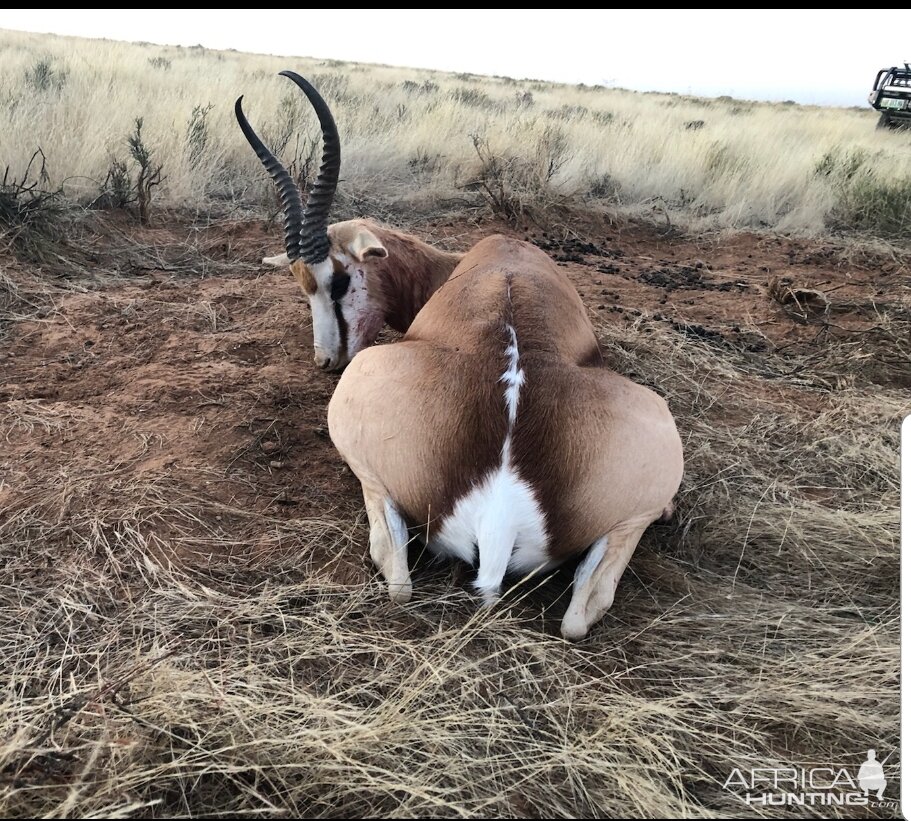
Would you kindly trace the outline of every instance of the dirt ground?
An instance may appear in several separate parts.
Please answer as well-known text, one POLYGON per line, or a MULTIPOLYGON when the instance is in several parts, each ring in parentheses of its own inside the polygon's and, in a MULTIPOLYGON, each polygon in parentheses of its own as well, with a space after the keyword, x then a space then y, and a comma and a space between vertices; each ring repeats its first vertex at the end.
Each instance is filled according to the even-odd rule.
MULTIPOLYGON (((900 258, 849 246, 753 234, 689 236, 591 215, 567 233, 440 218, 410 226, 421 237, 455 251, 497 230, 531 240, 555 257, 585 300, 611 367, 670 396, 684 438, 688 475, 674 522, 651 528, 618 590, 618 604, 584 646, 570 651, 557 636, 569 573, 534 593, 495 657, 493 632, 471 638, 478 667, 459 672, 452 715, 489 701, 479 741, 455 734, 437 750, 439 692, 426 693, 426 735, 363 746, 369 769, 325 768, 318 746, 301 759, 304 735, 283 747, 270 740, 273 703, 285 696, 287 676, 312 676, 326 653, 327 692, 339 700, 338 744, 348 743, 352 715, 390 708, 403 675, 425 679, 437 632, 467 623, 474 608, 441 598, 471 582, 471 571, 420 565, 413 576, 417 603, 409 611, 387 610, 370 561, 360 487, 328 440, 325 410, 337 379, 313 365, 309 308, 290 274, 262 268, 258 260, 281 250, 279 230, 259 220, 138 227, 124 218, 101 216, 38 262, 0 255, 0 535, 9 569, 6 648, 21 655, 16 737, 0 754, 0 804, 21 812, 109 812, 164 799, 157 812, 249 811, 266 806, 294 813, 409 812, 596 815, 679 812, 725 816, 733 807, 722 788, 734 750, 757 761, 859 761, 869 746, 897 745, 897 566, 894 451, 898 413, 910 384, 908 271, 900 258), (419 776, 430 783, 453 743, 464 744, 465 779, 442 804, 420 788, 377 787, 374 754, 396 784, 420 772, 397 756, 428 748, 419 776), (510 711, 523 699, 559 726, 565 713, 581 728, 573 748, 559 730, 532 794, 503 788, 528 755, 550 750, 536 721, 510 711), (271 608, 274 584, 305 585, 308 577, 352 590, 372 584, 377 592, 312 609, 311 593, 287 594, 266 615, 243 616, 253 597, 271 608), (311 776, 271 788, 233 781, 239 758, 268 745, 249 767, 257 779, 279 755, 311 776), (184 648, 166 675, 136 662, 140 639, 151 648, 176 632, 184 648), (313 643, 304 674, 280 667, 290 635, 313 643), (351 655, 370 628, 384 647, 388 630, 398 630, 384 674, 372 645, 351 655), (142 696, 109 714, 97 705, 129 679, 142 696), (504 659, 530 646, 512 690, 502 684, 504 659), (193 597, 177 575, 163 588, 164 565, 198 570, 193 597), (268 669, 272 690, 254 710, 247 684, 268 669), (504 769, 481 781, 484 744, 499 749, 504 769), (199 699, 169 719, 180 686, 219 700, 199 699), (118 746, 135 737, 129 754, 149 768, 131 776, 118 746), (603 782, 614 766, 633 768, 644 781, 603 782), (344 655, 347 680, 332 680, 331 654, 344 655), (55 804, 42 804, 33 786, 61 788, 55 804), (565 683, 576 678, 579 701, 561 707, 565 683), (546 699, 525 671, 534 668, 553 691, 546 699), (97 704, 74 718, 72 694, 97 704), (219 685, 232 651, 237 681, 219 685), (223 706, 243 703, 244 719, 233 720, 223 706), (119 587, 108 596, 92 590, 93 580, 119 587), (85 752, 100 737, 106 745, 96 761, 85 752), (66 789, 82 778, 78 801, 66 789)), ((453 651, 436 664, 460 670, 468 641, 452 631, 453 651)))
MULTIPOLYGON (((36 294, 29 301, 34 318, 8 326, 0 360, 0 400, 20 409, 4 434, 0 508, 14 509, 54 477, 60 519, 67 518, 85 497, 116 510, 122 487, 161 478, 204 503, 217 531, 221 506, 294 519, 329 515, 358 520, 361 506, 357 483, 332 447, 326 428, 326 408, 337 377, 320 372, 312 362, 309 306, 289 274, 261 269, 256 260, 279 249, 278 234, 261 222, 234 222, 201 229, 172 226, 128 234, 102 225, 95 239, 97 269, 117 272, 100 283, 90 261, 83 263, 91 277, 60 279, 44 301, 36 294), (202 256, 194 269, 179 260, 189 246, 202 256)), ((859 261, 826 244, 744 234, 697 239, 666 236, 650 226, 589 224, 583 238, 511 229, 503 224, 437 221, 415 227, 418 233, 448 249, 465 249, 494 230, 529 239, 558 259, 597 321, 665 323, 685 337, 703 339, 760 363, 770 349, 804 355, 825 351, 833 339, 870 346, 863 334, 879 313, 893 304, 903 271, 887 259, 859 261)), ((272 557, 283 546, 254 532, 229 533, 221 543, 197 539, 185 523, 170 522, 164 509, 158 523, 160 541, 191 562, 272 557)), ((911 369, 905 361, 873 358, 855 376, 867 383, 911 387, 911 369)), ((364 553, 335 564, 341 579, 352 582, 372 572, 364 553)), ((14 281, 24 264, 8 259, 4 270, 14 281)))

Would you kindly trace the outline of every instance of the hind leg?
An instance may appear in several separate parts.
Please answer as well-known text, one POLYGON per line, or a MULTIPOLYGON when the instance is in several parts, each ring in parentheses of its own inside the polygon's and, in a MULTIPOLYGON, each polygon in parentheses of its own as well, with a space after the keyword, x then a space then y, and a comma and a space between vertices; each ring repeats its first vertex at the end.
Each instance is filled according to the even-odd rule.
POLYGON ((385 492, 362 484, 362 488, 370 527, 370 553, 372 560, 387 581, 390 598, 399 603, 409 602, 412 594, 412 586, 407 561, 407 549, 408 537, 406 524, 385 492))
POLYGON ((561 625, 561 633, 567 640, 578 640, 584 637, 592 625, 611 607, 618 584, 645 529, 649 522, 628 522, 613 530, 596 541, 578 567, 574 578, 572 598, 561 625))

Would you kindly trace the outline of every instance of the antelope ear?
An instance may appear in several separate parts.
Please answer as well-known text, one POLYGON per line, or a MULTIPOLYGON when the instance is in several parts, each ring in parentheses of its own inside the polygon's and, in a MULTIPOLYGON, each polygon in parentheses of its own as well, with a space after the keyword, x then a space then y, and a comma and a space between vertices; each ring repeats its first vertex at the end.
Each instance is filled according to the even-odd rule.
POLYGON ((286 252, 279 255, 271 257, 267 257, 262 260, 262 264, 273 267, 285 267, 290 265, 290 260, 286 252))
POLYGON ((349 243, 347 243, 346 249, 358 262, 363 262, 369 257, 384 258, 388 256, 388 252, 383 244, 372 232, 367 229, 360 229, 349 243))

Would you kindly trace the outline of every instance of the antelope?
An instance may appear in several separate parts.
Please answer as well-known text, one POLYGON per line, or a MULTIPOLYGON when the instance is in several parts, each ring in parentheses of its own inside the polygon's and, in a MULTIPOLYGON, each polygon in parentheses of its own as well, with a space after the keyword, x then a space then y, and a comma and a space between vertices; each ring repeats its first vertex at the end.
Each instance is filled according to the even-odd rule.
POLYGON ((403 333, 434 290, 446 281, 462 255, 440 251, 411 235, 388 228, 366 219, 355 219, 328 225, 328 217, 338 183, 341 160, 339 133, 328 105, 309 82, 292 71, 280 71, 303 91, 317 114, 324 138, 321 166, 304 207, 300 190, 284 166, 263 143, 249 123, 242 109, 243 95, 235 102, 235 114, 242 132, 275 183, 284 212, 285 254, 265 258, 262 263, 277 267, 288 266, 307 297, 311 308, 315 365, 324 370, 342 370, 356 353, 374 342, 385 324, 403 333))
POLYGON ((361 482, 370 528, 370 555, 386 580, 392 600, 407 603, 413 590, 406 557, 410 532, 426 533, 429 551, 478 565, 475 587, 487 606, 498 600, 506 573, 522 575, 544 571, 587 551, 575 570, 571 600, 560 627, 565 639, 581 639, 612 604, 617 585, 645 529, 656 519, 669 517, 683 473, 682 444, 667 404, 656 393, 606 368, 583 303, 566 276, 545 253, 528 243, 496 234, 477 243, 420 310, 400 342, 361 350, 343 373, 327 408, 331 440, 361 482))
POLYGON ((645 529, 656 519, 669 517, 683 472, 682 444, 668 406, 657 394, 608 369, 582 301, 564 273, 536 246, 500 235, 485 238, 463 256, 441 252, 411 236, 360 219, 326 226, 341 164, 338 133, 328 106, 308 82, 291 71, 284 71, 308 96, 320 120, 324 139, 323 163, 305 208, 293 179, 250 128, 238 100, 234 109, 242 130, 278 187, 285 214, 285 254, 265 261, 288 265, 310 299, 313 315, 315 360, 324 369, 345 368, 328 407, 330 439, 361 483, 370 528, 369 551, 395 602, 407 602, 413 593, 406 552, 412 533, 425 535, 430 551, 479 565, 475 588, 488 607, 498 600, 506 576, 543 572, 584 553, 574 575, 572 596, 560 630, 567 639, 581 639, 612 604, 617 586, 645 529), (398 343, 370 348, 384 322, 405 334, 398 343))

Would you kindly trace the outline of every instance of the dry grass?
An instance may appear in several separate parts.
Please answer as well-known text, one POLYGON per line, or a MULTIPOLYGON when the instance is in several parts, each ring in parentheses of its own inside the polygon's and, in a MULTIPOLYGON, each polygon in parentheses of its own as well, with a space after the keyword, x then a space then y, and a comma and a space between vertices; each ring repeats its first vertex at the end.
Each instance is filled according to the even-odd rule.
MULTIPOLYGON (((51 817, 256 815, 496 817, 726 817, 743 809, 721 786, 733 766, 857 765, 868 747, 890 752, 898 745, 897 435, 908 397, 863 383, 833 391, 830 376, 854 367, 833 350, 822 361, 771 353, 759 363, 733 349, 689 338, 669 324, 643 321, 598 326, 610 362, 666 395, 686 436, 687 472, 676 523, 647 533, 611 612, 586 641, 574 647, 557 637, 569 573, 521 586, 492 612, 479 612, 472 596, 453 586, 448 568, 420 565, 415 599, 408 607, 391 606, 380 583, 341 584, 335 567, 312 559, 328 547, 340 562, 363 562, 364 525, 341 514, 314 520, 261 516, 160 472, 139 482, 119 463, 66 464, 38 479, 27 500, 8 505, 0 524, 0 653, 7 673, 0 698, 0 813, 51 817), (252 543, 280 558, 219 563, 191 572, 167 561, 168 550, 247 554, 252 543)), ((0 430, 22 432, 66 425, 65 414, 34 401, 4 404, 0 430)), ((794 817, 830 817, 832 809, 793 810, 794 817)), ((782 817, 782 809, 756 807, 756 817, 782 817)), ((216 469, 192 484, 226 480, 216 469)), ((894 754, 886 772, 898 773, 894 754)))
POLYGON ((49 182, 85 204, 116 206, 136 200, 139 170, 126 144, 138 118, 143 118, 143 140, 166 179, 151 192, 154 207, 200 210, 272 207, 271 187, 235 124, 232 101, 243 93, 251 120, 296 172, 308 175, 317 155, 315 121, 298 92, 275 72, 290 66, 309 77, 330 101, 341 129, 344 152, 340 213, 422 210, 485 205, 480 182, 495 167, 511 198, 526 206, 566 199, 597 201, 629 214, 664 216, 687 228, 760 228, 817 235, 836 230, 856 230, 902 242, 911 223, 911 158, 907 133, 876 131, 873 109, 836 109, 627 92, 622 90, 311 60, 0 32, 0 130, 5 140, 4 162, 21 175, 37 146, 46 152, 49 182), (479 140, 488 156, 479 158, 473 143, 479 140))
MULTIPOLYGON (((898 767, 898 425, 911 403, 899 387, 907 377, 908 296, 892 294, 868 308, 869 329, 807 345, 766 345, 760 353, 655 316, 595 323, 609 363, 666 396, 685 436, 687 471, 674 523, 648 531, 605 619, 577 646, 558 638, 571 570, 519 585, 493 611, 482 611, 450 569, 416 556, 415 600, 395 607, 367 566, 363 514, 356 496, 326 498, 319 516, 295 516, 243 502, 269 493, 270 456, 254 455, 276 420, 260 420, 264 392, 273 391, 288 433, 314 406, 285 393, 287 358, 263 364, 252 378, 235 363, 216 372, 224 347, 276 322, 277 301, 248 282, 217 292, 203 276, 252 276, 258 248, 224 230, 212 241, 193 225, 178 246, 148 230, 139 246, 117 217, 99 235, 72 232, 34 267, 0 252, 0 342, 32 343, 48 323, 65 334, 75 297, 104 305, 88 328, 102 346, 129 337, 133 346, 106 368, 136 374, 169 351, 179 366, 174 385, 143 383, 132 406, 117 381, 66 400, 31 395, 0 406, 0 816, 93 816, 728 817, 745 809, 722 785, 733 767, 843 765, 853 774, 869 747, 887 756, 888 798, 895 798, 898 767), (205 466, 182 470, 160 460, 154 416, 171 399, 187 407, 172 428, 189 438, 205 432, 212 407, 248 436, 230 458, 213 449, 205 466), (195 334, 185 350, 167 348, 171 333, 195 334), (80 440, 106 423, 103 448, 80 440), (168 302, 155 277, 183 289, 168 302)), ((656 206, 684 225, 825 232, 861 214, 872 236, 889 238, 907 206, 900 190, 879 213, 869 183, 887 166, 895 187, 911 175, 905 135, 873 131, 873 113, 714 101, 294 60, 296 69, 315 77, 338 111, 345 153, 342 212, 476 206, 490 167, 505 169, 510 208, 588 198, 643 214, 656 206)), ((209 213, 271 206, 272 191, 230 116, 230 103, 244 91, 251 117, 273 141, 286 124, 307 126, 284 152, 306 171, 312 117, 274 74, 286 59, 0 33, 0 133, 14 169, 26 163, 39 143, 47 156, 47 186, 86 204, 94 202, 138 115, 166 178, 152 200, 209 213)), ((755 817, 831 817, 837 809, 753 807, 755 817)), ((66 387, 77 378, 39 348, 33 362, 66 387)), ((840 322, 838 292, 826 304, 825 322, 840 322)), ((0 390, 14 386, 1 350, 0 390)), ((795 284, 784 302, 807 313, 795 284)), ((743 316, 744 339, 763 331, 743 316)))

